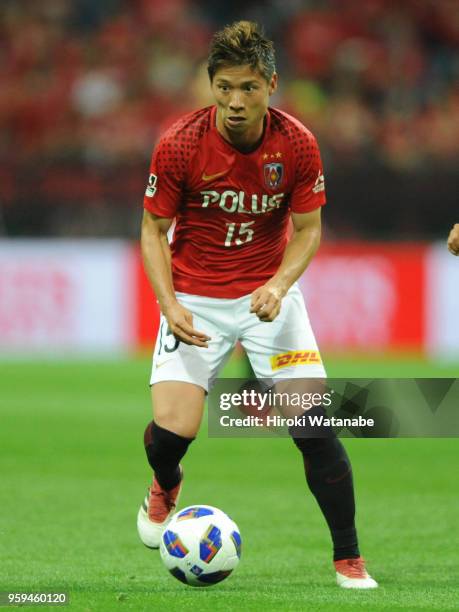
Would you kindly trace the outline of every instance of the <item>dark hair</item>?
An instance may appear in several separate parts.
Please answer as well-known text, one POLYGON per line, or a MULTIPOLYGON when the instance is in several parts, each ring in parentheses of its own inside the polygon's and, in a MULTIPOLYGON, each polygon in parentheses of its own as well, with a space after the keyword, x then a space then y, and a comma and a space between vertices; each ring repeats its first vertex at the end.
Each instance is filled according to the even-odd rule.
POLYGON ((219 68, 226 65, 250 65, 252 69, 258 70, 265 79, 269 82, 275 70, 275 55, 273 42, 265 37, 264 33, 257 23, 246 21, 237 21, 215 33, 210 46, 207 69, 211 82, 219 68))

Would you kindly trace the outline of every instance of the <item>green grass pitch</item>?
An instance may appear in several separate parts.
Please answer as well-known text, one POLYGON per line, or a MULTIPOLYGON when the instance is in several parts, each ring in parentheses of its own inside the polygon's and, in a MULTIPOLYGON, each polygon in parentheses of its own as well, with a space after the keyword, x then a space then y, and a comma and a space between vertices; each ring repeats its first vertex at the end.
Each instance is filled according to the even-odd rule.
MULTIPOLYGON (((240 526, 243 540, 242 562, 232 576, 223 583, 203 590, 186 587, 170 576, 162 566, 157 552, 144 548, 138 540, 135 524, 137 510, 144 494, 149 475, 142 444, 143 429, 150 416, 148 387, 149 359, 135 358, 125 361, 0 363, 0 591, 69 591, 71 610, 226 610, 364 611, 373 610, 453 610, 459 606, 459 567, 457 537, 459 474, 458 441, 454 439, 386 440, 345 440, 354 468, 358 506, 357 520, 362 551, 380 588, 373 592, 347 592, 335 586, 328 530, 306 486, 298 450, 286 439, 209 439, 204 428, 184 461, 186 481, 180 506, 196 503, 214 504, 228 512, 240 526)), ((458 366, 440 368, 419 360, 369 359, 331 359, 327 365, 330 377, 418 376, 458 376, 458 366)), ((238 376, 234 367, 226 372, 238 376)))

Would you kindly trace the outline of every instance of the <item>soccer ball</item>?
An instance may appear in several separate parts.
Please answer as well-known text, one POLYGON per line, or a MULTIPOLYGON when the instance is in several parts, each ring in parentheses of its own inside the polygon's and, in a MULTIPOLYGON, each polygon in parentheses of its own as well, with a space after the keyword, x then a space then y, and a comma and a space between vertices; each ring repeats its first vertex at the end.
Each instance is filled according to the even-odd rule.
POLYGON ((228 577, 238 564, 241 554, 241 537, 237 525, 222 511, 214 507, 205 505, 188 506, 174 515, 162 535, 160 545, 160 553, 162 561, 173 576, 184 583, 193 586, 209 586, 219 582, 228 577))

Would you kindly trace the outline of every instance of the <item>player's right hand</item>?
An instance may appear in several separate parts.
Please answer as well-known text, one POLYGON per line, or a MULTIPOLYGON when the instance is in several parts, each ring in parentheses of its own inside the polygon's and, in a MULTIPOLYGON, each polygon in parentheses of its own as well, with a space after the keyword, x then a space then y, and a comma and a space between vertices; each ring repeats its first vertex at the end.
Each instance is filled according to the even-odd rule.
POLYGON ((169 328, 175 337, 186 344, 206 348, 208 348, 208 341, 211 339, 208 335, 193 328, 193 316, 190 311, 177 302, 168 308, 164 315, 167 320, 169 328))

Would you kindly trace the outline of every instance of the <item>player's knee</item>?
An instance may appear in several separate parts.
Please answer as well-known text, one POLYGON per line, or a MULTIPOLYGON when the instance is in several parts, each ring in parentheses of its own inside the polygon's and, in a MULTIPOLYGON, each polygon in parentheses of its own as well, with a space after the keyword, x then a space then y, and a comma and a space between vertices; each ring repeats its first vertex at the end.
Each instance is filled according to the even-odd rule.
POLYGON ((321 431, 294 427, 289 429, 289 432, 295 445, 304 457, 323 459, 347 457, 344 447, 331 427, 327 427, 321 431))
POLYGON ((189 384, 187 383, 166 381, 153 385, 151 392, 154 416, 154 421, 165 430, 173 432, 180 436, 187 438, 194 438, 198 431, 201 423, 204 406, 204 389, 196 385, 189 384))
POLYGON ((186 438, 157 425, 153 420, 148 424, 144 433, 144 444, 150 466, 155 470, 166 464, 173 465, 177 465, 183 457, 187 451, 188 447, 194 438, 186 438))
POLYGON ((336 438, 333 428, 329 425, 325 424, 321 424, 325 416, 327 416, 323 406, 316 406, 307 411, 308 418, 301 421, 298 425, 296 424, 289 427, 289 433, 298 449, 304 454, 319 452, 330 445, 328 441, 336 438))

